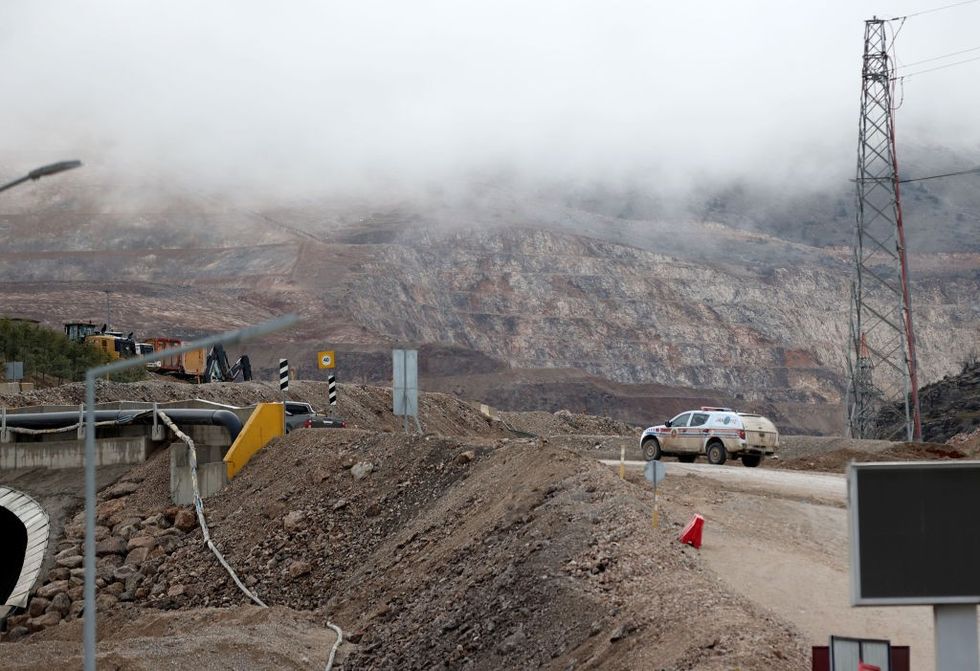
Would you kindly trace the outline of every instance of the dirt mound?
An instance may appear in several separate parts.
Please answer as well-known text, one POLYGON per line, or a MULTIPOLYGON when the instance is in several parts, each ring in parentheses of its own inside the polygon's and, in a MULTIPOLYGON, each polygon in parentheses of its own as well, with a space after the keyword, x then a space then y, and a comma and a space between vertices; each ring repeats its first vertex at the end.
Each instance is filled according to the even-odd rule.
POLYGON ((509 427, 519 432, 539 436, 568 435, 597 435, 638 436, 642 430, 625 422, 608 417, 570 413, 567 409, 552 413, 541 411, 511 412, 500 412, 499 417, 509 427))
POLYGON ((848 464, 852 462, 872 462, 965 459, 970 455, 966 452, 953 446, 928 443, 894 443, 887 447, 873 451, 858 449, 854 447, 842 447, 821 452, 807 454, 802 456, 769 460, 765 462, 768 467, 800 470, 809 470, 833 472, 846 470, 848 464))
POLYGON ((945 443, 969 454, 973 457, 980 455, 980 428, 973 431, 956 434, 945 443))
MULTIPOLYGON (((241 606, 227 609, 193 609, 179 612, 141 611, 134 608, 121 608, 111 613, 99 612, 97 658, 99 668, 133 671, 155 671, 162 668, 225 670, 240 669, 297 669, 323 668, 335 639, 335 635, 310 613, 301 613, 285 608, 262 609, 254 606, 241 606)), ((3 645, 4 667, 7 671, 31 671, 41 668, 82 668, 82 619, 58 627, 50 628, 14 645, 3 645)))
MULTIPOLYGON (((96 402, 128 401, 159 402, 199 399, 237 406, 245 406, 264 401, 279 401, 284 397, 275 384, 260 382, 236 383, 215 383, 195 385, 164 379, 131 383, 112 383, 98 380, 96 402)), ((402 421, 391 414, 392 401, 390 388, 351 384, 338 384, 338 405, 334 407, 327 403, 327 383, 312 381, 292 381, 285 399, 308 402, 321 413, 344 418, 350 427, 384 431, 402 431, 402 421)), ((420 393, 419 398, 420 422, 424 431, 449 435, 467 435, 471 434, 505 436, 511 433, 500 423, 486 417, 471 405, 450 395, 438 393, 420 393)), ((78 405, 84 402, 85 384, 74 383, 10 395, 0 395, 0 405, 11 407, 42 405, 78 405)))
MULTIPOLYGON (((619 480, 610 470, 573 453, 528 440, 461 439, 348 431, 298 431, 267 446, 225 489, 205 502, 214 540, 241 577, 271 605, 316 611, 321 622, 328 617, 350 632, 345 669, 514 668, 669 668, 673 669, 806 668, 805 650, 797 631, 732 593, 702 564, 696 551, 675 541, 681 521, 664 516, 660 529, 650 527, 651 491, 645 486, 619 480)), ((137 491, 126 495, 124 486, 99 493, 101 606, 105 609, 180 610, 245 604, 246 600, 201 542, 199 529, 179 530, 182 512, 161 502, 153 511, 137 491), (118 538, 127 536, 125 556, 109 554, 118 538)), ((74 557, 80 544, 80 515, 57 546, 61 557, 74 557)), ((149 492, 167 480, 150 461, 132 473, 149 492)))

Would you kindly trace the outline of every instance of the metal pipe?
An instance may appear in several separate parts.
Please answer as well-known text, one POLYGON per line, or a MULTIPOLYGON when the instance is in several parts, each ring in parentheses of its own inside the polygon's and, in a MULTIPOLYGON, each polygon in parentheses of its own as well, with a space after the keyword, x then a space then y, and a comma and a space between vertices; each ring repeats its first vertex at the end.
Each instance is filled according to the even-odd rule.
MULTIPOLYGON (((232 411, 223 409, 219 410, 176 408, 165 408, 166 413, 178 424, 202 425, 213 425, 222 426, 229 431, 231 442, 235 441, 243 426, 241 419, 232 411)), ((51 412, 7 414, 6 426, 17 428, 53 428, 75 426, 79 420, 79 413, 75 411, 57 411, 51 412)), ((94 410, 87 416, 96 422, 115 421, 121 425, 134 423, 154 425, 155 412, 151 409, 112 409, 94 410)))

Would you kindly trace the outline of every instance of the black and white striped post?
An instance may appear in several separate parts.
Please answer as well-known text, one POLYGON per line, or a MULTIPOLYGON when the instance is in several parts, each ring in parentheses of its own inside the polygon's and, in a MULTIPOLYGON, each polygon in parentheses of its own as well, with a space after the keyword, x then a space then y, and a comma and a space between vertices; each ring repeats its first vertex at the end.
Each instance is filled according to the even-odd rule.
POLYGON ((327 379, 328 383, 328 398, 330 406, 337 406, 337 390, 336 377, 333 375, 329 375, 327 379))
POLYGON ((279 383, 281 392, 287 392, 289 384, 289 377, 288 360, 283 358, 279 359, 279 383))

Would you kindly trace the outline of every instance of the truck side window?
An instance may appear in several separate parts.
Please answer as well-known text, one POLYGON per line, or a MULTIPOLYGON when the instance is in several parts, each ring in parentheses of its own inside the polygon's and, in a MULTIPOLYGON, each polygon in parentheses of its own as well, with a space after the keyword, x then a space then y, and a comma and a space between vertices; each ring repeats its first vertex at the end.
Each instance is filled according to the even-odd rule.
POLYGON ((689 426, 693 427, 698 426, 704 425, 708 418, 708 415, 703 413, 693 413, 689 426))
POLYGON ((671 420, 671 427, 684 427, 688 426, 688 422, 692 413, 683 413, 671 420))

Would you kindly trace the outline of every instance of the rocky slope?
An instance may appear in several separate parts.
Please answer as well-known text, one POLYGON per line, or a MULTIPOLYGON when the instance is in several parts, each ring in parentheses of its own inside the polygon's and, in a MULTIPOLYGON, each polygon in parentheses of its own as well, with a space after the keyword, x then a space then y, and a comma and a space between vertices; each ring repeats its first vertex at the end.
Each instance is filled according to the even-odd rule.
MULTIPOLYGON (((94 202, 78 193, 62 194, 43 184, 11 204, 0 218, 0 283, 6 312, 52 322, 102 317, 109 291, 113 322, 146 335, 193 336, 242 325, 291 310, 304 318, 297 329, 248 347, 257 368, 269 375, 277 357, 288 357, 304 376, 317 377, 313 353, 326 347, 338 350, 340 379, 380 383, 390 375, 389 348, 397 343, 422 346, 422 384, 511 408, 570 409, 611 415, 644 424, 691 405, 719 403, 772 414, 783 429, 831 433, 841 430, 850 250, 783 233, 793 221, 748 227, 743 219, 725 216, 726 224, 680 218, 653 220, 606 215, 601 207, 540 195, 530 197, 489 187, 464 197, 417 201, 306 203, 288 208, 238 209, 199 199, 168 208, 94 202)), ((912 253, 912 267, 922 380, 934 380, 953 370, 977 335, 980 313, 974 298, 980 290, 980 254, 975 248, 935 243, 928 253, 912 253)), ((813 223, 836 243, 841 217, 813 223)), ((958 230, 979 225, 968 218, 957 222, 958 230)))

